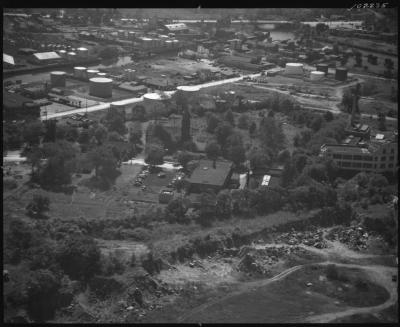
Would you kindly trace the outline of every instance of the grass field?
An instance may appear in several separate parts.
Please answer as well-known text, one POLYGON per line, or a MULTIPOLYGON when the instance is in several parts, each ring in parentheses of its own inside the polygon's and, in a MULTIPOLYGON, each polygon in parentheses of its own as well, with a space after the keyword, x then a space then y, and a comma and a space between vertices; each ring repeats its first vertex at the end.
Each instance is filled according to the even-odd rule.
MULTIPOLYGON (((388 297, 387 291, 367 281, 369 289, 365 292, 360 292, 351 285, 347 289, 342 282, 325 280, 321 281, 321 277, 324 273, 324 268, 317 267, 316 269, 309 266, 293 273, 283 279, 263 287, 255 287, 247 292, 235 295, 202 310, 187 318, 184 322, 221 323, 288 323, 303 322, 309 316, 323 313, 340 311, 349 305, 366 306, 383 303, 388 297), (313 284, 309 287, 305 286, 309 282, 313 284), (338 290, 341 285, 343 287, 342 292, 338 290)), ((354 274, 363 277, 361 272, 350 272, 345 268, 345 274, 352 278, 354 274)))

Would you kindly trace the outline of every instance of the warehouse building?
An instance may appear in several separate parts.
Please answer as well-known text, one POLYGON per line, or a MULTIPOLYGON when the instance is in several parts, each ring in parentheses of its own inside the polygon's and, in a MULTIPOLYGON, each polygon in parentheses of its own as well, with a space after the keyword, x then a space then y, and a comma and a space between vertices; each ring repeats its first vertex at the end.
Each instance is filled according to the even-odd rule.
POLYGON ((55 52, 43 52, 41 53, 34 53, 29 59, 32 63, 41 65, 57 63, 63 61, 63 59, 55 52))
POLYGON ((186 24, 182 23, 178 23, 174 24, 168 24, 164 25, 166 31, 170 33, 176 33, 174 34, 188 32, 189 30, 186 24))
POLYGON ((211 189, 217 192, 228 186, 230 179, 232 175, 232 171, 233 163, 229 161, 215 160, 216 161, 204 159, 200 160, 198 165, 187 180, 189 192, 196 193, 200 193, 211 189))

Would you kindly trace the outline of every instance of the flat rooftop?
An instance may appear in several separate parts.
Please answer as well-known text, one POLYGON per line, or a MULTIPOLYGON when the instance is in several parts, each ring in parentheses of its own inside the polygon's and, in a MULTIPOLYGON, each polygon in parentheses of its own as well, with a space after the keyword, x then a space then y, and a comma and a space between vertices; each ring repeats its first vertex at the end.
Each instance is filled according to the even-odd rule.
POLYGON ((225 182, 227 177, 231 170, 232 166, 232 162, 228 161, 216 161, 215 164, 215 169, 213 165, 214 163, 212 160, 202 159, 204 160, 200 160, 198 165, 188 180, 189 183, 194 184, 204 184, 209 185, 222 186, 225 182))
POLYGON ((340 145, 325 145, 326 149, 333 152, 338 153, 358 154, 370 154, 370 152, 368 149, 356 146, 340 145))

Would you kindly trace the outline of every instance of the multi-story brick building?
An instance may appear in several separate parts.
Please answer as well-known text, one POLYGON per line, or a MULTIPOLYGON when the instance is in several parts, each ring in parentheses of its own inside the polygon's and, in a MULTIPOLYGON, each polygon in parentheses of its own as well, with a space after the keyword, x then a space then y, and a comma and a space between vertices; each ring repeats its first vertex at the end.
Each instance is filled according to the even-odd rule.
POLYGON ((370 140, 361 140, 361 138, 350 136, 341 144, 337 145, 329 144, 324 144, 321 148, 320 156, 322 156, 333 159, 333 160, 340 169, 383 173, 392 173, 398 168, 398 136, 397 132, 388 133, 390 132, 377 134, 370 140))

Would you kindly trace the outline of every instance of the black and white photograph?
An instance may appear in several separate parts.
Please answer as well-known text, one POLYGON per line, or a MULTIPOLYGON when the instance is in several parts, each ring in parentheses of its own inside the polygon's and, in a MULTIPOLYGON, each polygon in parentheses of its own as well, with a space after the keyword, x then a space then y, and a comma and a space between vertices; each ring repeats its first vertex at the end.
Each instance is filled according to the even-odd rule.
POLYGON ((133 2, 114 8, 83 7, 63 1, 50 4, 61 8, 2 8, 3 32, 3 324, 24 324, 231 324, 398 323, 398 10, 396 2, 351 2, 338 8, 312 6, 260 8, 214 8, 204 5, 170 8, 150 7, 150 3, 133 2))

